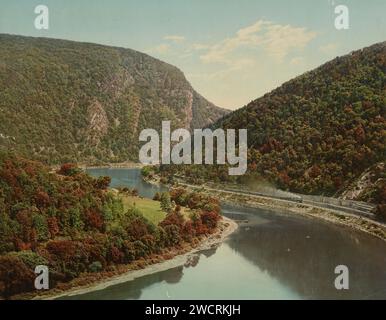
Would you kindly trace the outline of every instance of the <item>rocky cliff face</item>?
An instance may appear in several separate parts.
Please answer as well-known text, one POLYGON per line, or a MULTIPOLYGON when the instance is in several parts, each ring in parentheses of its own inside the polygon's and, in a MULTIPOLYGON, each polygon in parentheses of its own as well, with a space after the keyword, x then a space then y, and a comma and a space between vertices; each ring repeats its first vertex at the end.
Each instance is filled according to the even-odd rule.
POLYGON ((375 199, 377 188, 386 183, 386 163, 380 162, 368 169, 355 181, 342 193, 341 198, 343 199, 363 201, 377 203, 376 199, 375 199))
POLYGON ((182 127, 190 129, 204 127, 226 114, 225 110, 217 107, 198 94, 188 82, 182 72, 175 67, 134 50, 60 40, 4 35, 0 35, 0 146, 7 150, 11 149, 23 155, 48 162, 77 161, 118 161, 135 160, 138 153, 138 134, 144 128, 160 129, 162 120, 171 120, 173 128, 182 127))

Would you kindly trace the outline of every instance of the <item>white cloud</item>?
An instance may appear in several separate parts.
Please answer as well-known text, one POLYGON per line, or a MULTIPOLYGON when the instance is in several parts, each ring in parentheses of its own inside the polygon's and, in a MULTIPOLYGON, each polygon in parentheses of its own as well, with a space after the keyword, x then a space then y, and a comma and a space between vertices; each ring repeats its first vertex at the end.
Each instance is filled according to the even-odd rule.
POLYGON ((200 50, 204 50, 209 48, 209 45, 198 43, 194 43, 192 46, 193 49, 198 51, 200 50))
POLYGON ((206 63, 222 63, 232 65, 237 62, 237 58, 234 54, 241 50, 262 50, 270 57, 275 59, 281 61, 293 50, 304 49, 309 42, 316 37, 316 33, 300 27, 294 27, 290 25, 285 25, 275 24, 270 21, 260 20, 253 24, 241 29, 232 37, 223 40, 209 47, 208 51, 204 54, 200 56, 201 60, 206 63))
POLYGON ((182 36, 176 35, 170 35, 163 37, 163 41, 149 50, 148 54, 154 54, 175 64, 185 65, 184 71, 194 87, 205 96, 219 105, 231 108, 236 108, 276 87, 281 83, 306 70, 308 66, 305 49, 318 34, 306 28, 279 24, 264 20, 260 20, 250 25, 235 31, 226 38, 204 38, 205 40, 194 42, 190 42, 182 36))
POLYGON ((184 59, 193 57, 193 53, 191 52, 185 52, 180 55, 178 56, 182 59, 184 59))
POLYGON ((302 57, 295 57, 290 60, 290 64, 296 66, 300 65, 304 63, 304 58, 302 57))
POLYGON ((327 55, 332 55, 336 53, 337 51, 338 45, 335 43, 328 43, 328 44, 320 46, 319 49, 321 52, 327 55))
POLYGON ((185 37, 180 35, 168 35, 163 38, 165 40, 166 40, 178 43, 181 42, 185 41, 185 37))
POLYGON ((240 59, 236 61, 235 62, 235 63, 227 67, 217 71, 211 72, 199 73, 195 73, 187 74, 191 77, 196 78, 200 78, 208 80, 211 79, 222 80, 226 77, 230 75, 232 76, 238 71, 242 71, 242 69, 256 67, 257 65, 255 60, 249 59, 240 59))
POLYGON ((149 50, 150 54, 151 53, 165 54, 169 52, 170 50, 170 45, 166 44, 159 44, 159 45, 149 50))

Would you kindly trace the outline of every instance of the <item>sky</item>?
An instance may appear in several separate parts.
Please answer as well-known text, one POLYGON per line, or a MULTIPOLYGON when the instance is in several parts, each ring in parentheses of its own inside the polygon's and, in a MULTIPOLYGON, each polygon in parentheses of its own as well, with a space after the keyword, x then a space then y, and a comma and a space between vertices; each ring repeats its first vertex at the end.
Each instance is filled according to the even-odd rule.
POLYGON ((265 94, 283 83, 340 55, 386 40, 386 0, 124 0, 0 0, 0 33, 56 38, 97 43, 135 49, 174 65, 181 69, 194 88, 207 99, 219 106, 234 110, 265 94), (37 15, 34 11, 37 5, 46 5, 49 10, 49 30, 37 30, 33 24, 37 15), (349 11, 349 29, 337 30, 334 21, 338 15, 334 11, 337 5, 346 5, 349 11))

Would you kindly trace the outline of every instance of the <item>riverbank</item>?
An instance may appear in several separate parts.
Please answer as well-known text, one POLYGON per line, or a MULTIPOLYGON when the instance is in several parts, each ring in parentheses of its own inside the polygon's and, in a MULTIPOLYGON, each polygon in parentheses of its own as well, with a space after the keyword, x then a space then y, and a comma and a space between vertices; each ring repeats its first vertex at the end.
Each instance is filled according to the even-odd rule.
POLYGON ((216 197, 225 203, 236 205, 249 208, 266 208, 277 209, 290 214, 299 214, 303 216, 320 219, 332 223, 364 232, 381 239, 381 240, 386 241, 386 224, 364 217, 359 216, 345 212, 303 203, 300 203, 284 200, 274 198, 255 195, 248 195, 231 191, 218 190, 213 188, 209 188, 205 185, 197 186, 183 184, 183 187, 187 189, 204 191, 210 195, 216 197))
POLYGON ((193 244, 186 244, 181 247, 169 250, 161 255, 154 255, 140 261, 136 261, 129 265, 119 266, 115 273, 109 272, 103 272, 96 274, 86 274, 68 283, 64 283, 60 287, 44 292, 39 292, 38 295, 30 293, 13 297, 15 299, 52 300, 69 296, 80 295, 94 291, 101 290, 114 285, 134 280, 141 277, 176 267, 185 265, 196 255, 201 251, 217 247, 231 234, 238 229, 238 224, 229 218, 223 217, 220 221, 216 231, 212 234, 202 237, 193 244))
MULTIPOLYGON (((75 164, 80 168, 84 170, 89 169, 139 169, 143 168, 144 165, 142 163, 130 162, 112 163, 92 164, 84 163, 80 162, 75 164)), ((52 165, 50 166, 51 170, 56 171, 60 169, 60 165, 52 165)))
MULTIPOLYGON (((335 224, 365 232, 386 242, 386 224, 364 217, 342 211, 325 208, 310 204, 300 203, 275 198, 267 196, 253 195, 246 194, 233 191, 223 190, 219 188, 210 187, 204 184, 197 186, 179 181, 176 184, 195 191, 203 191, 212 196, 216 197, 224 203, 250 208, 264 208, 276 209, 287 212, 291 214, 299 214, 303 216, 320 219, 335 224)), ((150 178, 144 179, 149 183, 156 185, 160 184, 160 178, 157 174, 150 178)))
POLYGON ((118 168, 125 169, 140 169, 144 166, 142 163, 128 162, 123 162, 119 163, 111 163, 91 165, 82 163, 78 164, 79 167, 83 169, 120 169, 118 168))

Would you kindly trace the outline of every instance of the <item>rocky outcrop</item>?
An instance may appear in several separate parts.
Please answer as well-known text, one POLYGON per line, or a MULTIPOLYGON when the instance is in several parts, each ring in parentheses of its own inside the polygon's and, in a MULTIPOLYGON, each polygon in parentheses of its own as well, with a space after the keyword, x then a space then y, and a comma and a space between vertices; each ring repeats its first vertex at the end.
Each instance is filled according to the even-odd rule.
POLYGON ((342 193, 341 198, 348 200, 358 200, 365 201, 374 202, 372 198, 373 189, 382 181, 380 180, 385 180, 386 170, 386 166, 384 162, 380 162, 367 170, 353 183, 342 193))
POLYGON ((106 113, 103 107, 97 99, 88 107, 88 114, 89 122, 87 138, 90 144, 95 145, 99 144, 100 140, 108 131, 109 123, 106 113))
MULTIPOLYGON (((1 58, 0 79, 0 131, 4 137, 15 137, 12 149, 23 156, 54 163, 66 161, 87 161, 120 162, 137 159, 139 146, 138 136, 142 129, 149 128, 160 129, 163 120, 170 120, 173 127, 200 128, 221 117, 228 112, 207 101, 196 92, 179 69, 171 65, 134 50, 45 38, 33 38, 0 34, 0 54, 1 58)), ((0 136, 0 148, 9 149, 10 141, 0 136)))

